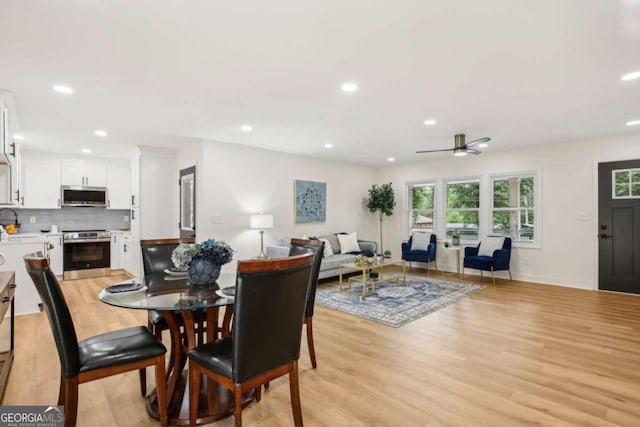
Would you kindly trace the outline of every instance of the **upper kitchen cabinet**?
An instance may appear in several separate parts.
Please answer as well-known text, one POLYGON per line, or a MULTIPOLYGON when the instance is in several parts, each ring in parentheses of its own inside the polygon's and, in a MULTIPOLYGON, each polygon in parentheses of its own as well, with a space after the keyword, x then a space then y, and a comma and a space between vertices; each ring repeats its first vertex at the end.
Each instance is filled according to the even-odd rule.
POLYGON ((80 160, 78 159, 63 159, 61 166, 61 177, 62 185, 76 185, 98 187, 107 187, 107 167, 105 163, 101 162, 80 160))
POLYGON ((21 163, 21 190, 19 206, 23 208, 40 209, 56 209, 61 207, 61 199, 60 160, 53 156, 44 156, 23 153, 21 163))
POLYGON ((19 130, 19 125, 14 96, 11 92, 0 90, 0 205, 17 205, 19 197, 19 172, 18 174, 19 163, 18 144, 14 141, 13 134, 19 130))
POLYGON ((129 163, 125 161, 121 163, 112 163, 108 165, 107 172, 108 206, 109 209, 130 209, 131 205, 131 173, 129 163))

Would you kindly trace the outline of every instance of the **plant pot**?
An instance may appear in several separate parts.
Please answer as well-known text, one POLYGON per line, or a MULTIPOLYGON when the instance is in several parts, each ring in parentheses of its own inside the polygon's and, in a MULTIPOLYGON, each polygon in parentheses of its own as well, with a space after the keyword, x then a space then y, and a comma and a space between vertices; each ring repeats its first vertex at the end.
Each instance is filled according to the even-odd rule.
POLYGON ((452 237, 452 245, 454 246, 458 246, 460 243, 460 237, 454 237, 456 236, 452 237))
POLYGON ((188 271, 189 278, 192 285, 206 285, 215 283, 220 274, 221 266, 213 263, 205 258, 200 258, 192 260, 189 266, 188 271))

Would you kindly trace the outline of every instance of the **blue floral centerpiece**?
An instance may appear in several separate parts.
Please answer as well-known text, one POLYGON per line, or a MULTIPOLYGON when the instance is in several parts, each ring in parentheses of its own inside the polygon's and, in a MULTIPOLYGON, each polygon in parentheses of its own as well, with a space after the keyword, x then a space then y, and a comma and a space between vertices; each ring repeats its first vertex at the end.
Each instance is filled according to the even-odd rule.
POLYGON ((217 241, 213 239, 209 239, 201 243, 182 243, 176 247, 172 253, 172 261, 177 269, 188 272, 191 283, 197 285, 210 284, 215 283, 220 274, 221 266, 230 262, 233 258, 234 251, 228 244, 223 241, 217 241))

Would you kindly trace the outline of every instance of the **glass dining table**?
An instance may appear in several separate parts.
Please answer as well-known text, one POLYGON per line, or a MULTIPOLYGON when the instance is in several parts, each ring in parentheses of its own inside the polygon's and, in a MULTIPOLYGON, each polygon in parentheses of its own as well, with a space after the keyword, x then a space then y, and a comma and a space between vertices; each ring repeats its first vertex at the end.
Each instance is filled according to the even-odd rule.
MULTIPOLYGON (((101 302, 114 306, 129 309, 154 310, 162 314, 167 323, 171 339, 169 362, 167 377, 168 412, 170 425, 182 425, 189 424, 189 408, 187 364, 187 352, 198 345, 229 335, 234 298, 225 295, 219 289, 235 285, 235 274, 222 274, 215 284, 206 286, 192 285, 186 277, 156 273, 140 279, 127 280, 119 284, 138 283, 144 286, 140 289, 126 292, 111 292, 109 287, 102 289, 97 296, 101 302), (223 320, 220 325, 219 318, 221 306, 226 308, 223 320)), ((234 411, 234 402, 231 392, 219 384, 203 377, 199 397, 197 425, 208 424, 232 415, 234 411)), ((155 389, 147 395, 147 411, 152 417, 159 419, 157 398, 155 389)), ((243 407, 255 399, 253 391, 244 395, 243 407)))

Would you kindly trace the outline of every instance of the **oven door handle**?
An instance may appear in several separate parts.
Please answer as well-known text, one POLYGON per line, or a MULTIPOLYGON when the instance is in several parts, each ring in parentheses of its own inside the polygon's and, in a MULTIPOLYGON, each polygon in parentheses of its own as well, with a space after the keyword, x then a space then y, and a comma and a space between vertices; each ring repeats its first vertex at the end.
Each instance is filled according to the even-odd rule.
POLYGON ((73 240, 69 240, 63 241, 67 244, 71 244, 92 243, 110 243, 110 239, 107 239, 101 238, 99 239, 91 239, 73 240))

